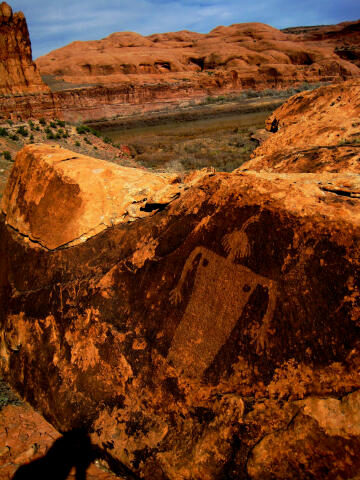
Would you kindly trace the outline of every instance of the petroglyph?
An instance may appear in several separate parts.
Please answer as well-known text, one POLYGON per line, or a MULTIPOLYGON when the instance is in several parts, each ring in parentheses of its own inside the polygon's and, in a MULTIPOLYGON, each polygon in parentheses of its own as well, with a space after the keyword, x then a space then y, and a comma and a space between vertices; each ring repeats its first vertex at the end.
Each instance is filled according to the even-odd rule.
POLYGON ((261 327, 254 333, 254 341, 257 353, 263 351, 267 346, 270 325, 276 304, 276 282, 270 279, 255 273, 243 265, 235 264, 234 260, 250 255, 250 243, 245 231, 248 225, 260 217, 256 216, 245 222, 241 229, 224 236, 222 243, 229 256, 225 258, 204 247, 196 247, 189 256, 185 264, 178 284, 170 295, 170 299, 173 304, 179 304, 182 300, 182 289, 187 276, 190 271, 196 268, 193 290, 182 319, 174 335, 167 359, 191 377, 199 377, 204 373, 228 338, 236 324, 256 287, 261 286, 267 291, 268 299, 267 308, 263 318, 261 327))

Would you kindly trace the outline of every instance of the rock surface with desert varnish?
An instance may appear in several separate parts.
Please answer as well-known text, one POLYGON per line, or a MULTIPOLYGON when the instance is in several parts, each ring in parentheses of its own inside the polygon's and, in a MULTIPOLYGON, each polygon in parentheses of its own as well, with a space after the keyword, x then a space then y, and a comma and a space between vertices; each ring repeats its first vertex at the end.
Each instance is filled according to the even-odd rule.
MULTIPOLYGON (((360 182, 357 174, 241 172, 229 174, 202 171, 178 180, 177 193, 141 211, 145 216, 116 224, 65 249, 61 241, 45 245, 51 228, 67 230, 70 209, 79 223, 84 219, 74 208, 56 200, 59 191, 70 185, 86 199, 83 215, 102 199, 106 207, 107 183, 98 182, 94 159, 68 157, 70 153, 46 146, 30 146, 17 156, 0 223, 0 372, 13 387, 62 432, 82 425, 91 433, 91 440, 113 459, 119 470, 150 480, 244 478, 259 479, 354 478, 359 470, 360 433, 358 429, 360 333, 359 296, 360 182), (56 201, 58 222, 52 224, 51 211, 39 209, 42 199, 50 206, 52 197, 56 201), (28 227, 38 215, 44 226, 30 240, 28 227), (37 179, 57 179, 44 195, 37 179), (20 226, 9 213, 20 207, 25 220, 20 226), (92 185, 96 185, 96 195, 85 197, 92 185), (82 162, 82 175, 77 177, 78 162, 82 162), (37 173, 29 168, 38 159, 37 173), (24 200, 24 187, 30 196, 24 200)), ((110 202, 119 218, 130 203, 137 208, 138 190, 128 189, 133 202, 110 202)), ((106 177, 118 183, 121 174, 126 185, 126 172, 109 165, 106 177)), ((79 233, 72 230, 73 241, 79 233)))

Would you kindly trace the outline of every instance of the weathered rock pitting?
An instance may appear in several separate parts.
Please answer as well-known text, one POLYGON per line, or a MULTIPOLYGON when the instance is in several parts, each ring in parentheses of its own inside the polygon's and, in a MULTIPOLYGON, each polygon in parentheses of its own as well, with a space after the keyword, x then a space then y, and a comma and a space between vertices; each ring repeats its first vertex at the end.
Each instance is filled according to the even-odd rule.
MULTIPOLYGON (((51 243, 45 250, 46 228, 37 232, 38 245, 24 240, 28 221, 16 226, 8 212, 19 208, 47 226, 50 213, 38 209, 42 198, 56 198, 59 183, 44 194, 40 182, 28 174, 32 162, 39 158, 37 178, 56 178, 61 168, 60 156, 67 165, 62 182, 82 192, 97 182, 93 160, 82 157, 82 175, 77 178, 78 160, 57 149, 54 162, 43 160, 55 152, 50 146, 27 147, 16 160, 0 226, 0 370, 13 387, 61 431, 84 425, 91 434, 91 439, 116 461, 119 472, 129 468, 135 475, 148 479, 284 478, 333 478, 330 468, 341 478, 353 478, 360 465, 358 456, 359 432, 348 425, 358 417, 360 313, 359 298, 360 181, 356 174, 285 174, 241 172, 231 174, 208 172, 195 173, 178 185, 178 196, 164 208, 144 209, 145 216, 134 221, 116 224, 78 244, 62 249, 51 243), (27 185, 28 199, 16 185, 27 185)), ((57 213, 56 231, 67 230, 69 209, 80 224, 76 209, 56 200, 57 213)), ((87 200, 87 209, 106 198, 105 182, 87 200)), ((112 201, 118 218, 124 216, 128 203, 112 201)), ((117 168, 109 165, 108 177, 119 178, 117 168)))

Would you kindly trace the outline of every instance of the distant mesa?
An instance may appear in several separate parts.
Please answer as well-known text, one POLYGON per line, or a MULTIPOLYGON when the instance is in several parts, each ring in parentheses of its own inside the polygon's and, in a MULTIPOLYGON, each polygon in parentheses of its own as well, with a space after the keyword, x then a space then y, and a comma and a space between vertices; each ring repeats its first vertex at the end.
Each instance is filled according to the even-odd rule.
POLYGON ((74 42, 37 59, 36 63, 43 75, 49 75, 77 85, 81 82, 111 85, 126 82, 141 84, 148 82, 163 82, 165 77, 170 84, 182 80, 185 74, 192 87, 205 87, 218 83, 218 87, 235 89, 248 88, 285 87, 301 81, 311 82, 340 80, 360 75, 358 48, 360 44, 358 32, 360 22, 350 22, 334 26, 324 27, 313 27, 303 33, 302 27, 281 31, 261 23, 248 23, 217 27, 207 34, 184 31, 150 35, 145 37, 133 32, 120 32, 112 34, 103 39, 85 42, 74 42), (352 55, 343 53, 351 47, 352 55))

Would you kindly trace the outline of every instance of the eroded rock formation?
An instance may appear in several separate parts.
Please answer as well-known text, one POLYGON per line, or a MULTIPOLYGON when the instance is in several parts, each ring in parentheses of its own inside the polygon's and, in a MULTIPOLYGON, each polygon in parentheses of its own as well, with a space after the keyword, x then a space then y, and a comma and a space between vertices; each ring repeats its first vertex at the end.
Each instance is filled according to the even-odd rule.
POLYGON ((28 30, 25 18, 22 12, 13 13, 11 7, 3 1, 0 5, 0 95, 20 93, 29 93, 50 92, 49 87, 42 82, 40 75, 35 64, 32 59, 31 47, 28 30))
POLYGON ((354 22, 345 22, 335 25, 308 27, 297 27, 284 29, 283 32, 299 35, 300 40, 307 42, 320 42, 328 45, 334 48, 334 52, 341 58, 349 60, 359 67, 360 65, 360 24, 359 20, 354 22))
POLYGON ((46 146, 28 146, 18 155, 2 205, 0 255, 0 371, 17 391, 61 431, 84 425, 91 434, 91 440, 112 458, 117 472, 152 480, 241 478, 245 479, 354 478, 359 470, 359 393, 360 321, 359 298, 360 181, 357 174, 285 174, 249 172, 226 173, 202 172, 176 179, 157 177, 139 170, 136 177, 127 170, 46 146), (112 218, 124 219, 79 243, 75 223, 88 232, 111 212, 112 218), (158 187, 156 201, 146 189, 149 182, 158 187), (133 209, 133 222, 128 222, 129 209, 133 209))
POLYGON ((147 37, 131 32, 123 32, 115 33, 101 40, 85 42, 74 42, 67 46, 51 52, 37 60, 37 64, 42 74, 50 75, 74 84, 95 83, 106 85, 128 82, 140 84, 168 81, 173 83, 187 76, 187 81, 195 86, 199 85, 203 88, 220 88, 237 89, 253 87, 262 88, 266 87, 279 88, 303 81, 311 82, 341 80, 345 78, 360 74, 359 68, 348 59, 341 58, 335 53, 332 45, 320 41, 304 42, 298 36, 286 34, 260 22, 217 27, 208 34, 202 34, 185 31, 151 35, 147 37))
POLYGON ((206 35, 186 31, 145 36, 130 32, 115 33, 104 39, 90 42, 75 42, 38 59, 37 63, 42 75, 53 90, 43 83, 31 57, 31 47, 25 19, 21 12, 13 15, 10 7, 2 2, 0 40, 3 44, 0 77, 0 105, 2 117, 16 119, 48 117, 57 117, 72 121, 94 120, 150 111, 155 112, 201 102, 206 96, 239 91, 251 88, 262 89, 267 87, 280 89, 306 82, 342 81, 360 74, 357 55, 346 53, 357 49, 359 21, 332 27, 337 34, 331 36, 331 29, 320 38, 281 32, 265 24, 235 24, 228 27, 218 27, 206 35))
POLYGON ((239 170, 248 170, 282 172, 360 172, 360 80, 353 80, 342 84, 323 87, 311 92, 302 92, 292 97, 269 117, 266 123, 267 130, 274 133, 252 153, 253 159, 242 166, 239 170))

